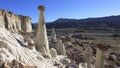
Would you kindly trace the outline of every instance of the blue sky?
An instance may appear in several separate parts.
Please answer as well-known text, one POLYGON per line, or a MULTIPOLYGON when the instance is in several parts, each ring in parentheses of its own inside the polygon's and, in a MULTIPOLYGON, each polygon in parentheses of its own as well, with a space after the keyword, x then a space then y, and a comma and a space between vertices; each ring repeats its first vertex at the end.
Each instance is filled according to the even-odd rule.
POLYGON ((38 11, 37 6, 43 4, 41 5, 45 5, 46 9, 45 14, 45 18, 46 22, 50 22, 55 20, 59 18, 73 18, 78 19, 92 17, 100 17, 107 16, 116 15, 120 15, 120 0, 0 0, 0 8, 7 10, 9 10, 17 14, 22 15, 30 16, 32 19, 32 21, 33 23, 38 21, 38 16, 39 12, 38 11))

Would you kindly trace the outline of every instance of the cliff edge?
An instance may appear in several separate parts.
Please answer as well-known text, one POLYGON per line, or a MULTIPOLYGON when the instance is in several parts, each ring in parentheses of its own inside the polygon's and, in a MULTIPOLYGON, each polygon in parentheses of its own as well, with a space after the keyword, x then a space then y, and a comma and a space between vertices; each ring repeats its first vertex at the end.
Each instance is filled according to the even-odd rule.
POLYGON ((27 32, 31 32, 32 30, 31 22, 31 18, 27 16, 17 15, 9 11, 4 10, 0 9, 0 27, 2 27, 14 32, 22 31, 27 32))

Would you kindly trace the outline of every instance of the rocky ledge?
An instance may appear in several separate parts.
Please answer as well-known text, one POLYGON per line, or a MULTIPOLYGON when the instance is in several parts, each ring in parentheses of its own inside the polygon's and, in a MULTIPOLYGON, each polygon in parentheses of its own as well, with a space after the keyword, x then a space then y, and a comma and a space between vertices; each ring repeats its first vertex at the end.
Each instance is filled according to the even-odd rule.
POLYGON ((27 16, 17 15, 9 11, 4 10, 0 9, 0 27, 6 28, 10 30, 10 31, 19 32, 17 31, 31 32, 32 30, 31 22, 31 18, 27 16))

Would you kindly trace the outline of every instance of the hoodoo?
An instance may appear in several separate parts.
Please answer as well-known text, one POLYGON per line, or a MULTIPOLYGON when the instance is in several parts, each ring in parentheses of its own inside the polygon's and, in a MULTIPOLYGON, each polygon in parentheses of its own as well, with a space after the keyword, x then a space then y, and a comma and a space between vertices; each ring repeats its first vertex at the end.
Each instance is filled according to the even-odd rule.
POLYGON ((87 64, 87 66, 88 68, 92 68, 90 64, 91 61, 93 56, 93 51, 91 47, 89 45, 85 50, 84 54, 85 60, 87 64))
POLYGON ((38 8, 40 12, 38 24, 38 27, 36 41, 35 46, 36 44, 36 50, 37 50, 43 54, 43 55, 48 56, 50 57, 50 53, 48 43, 48 39, 47 35, 45 22, 44 19, 44 12, 45 8, 42 4, 42 6, 38 6, 38 8))
POLYGON ((61 40, 58 40, 56 45, 55 48, 59 56, 60 55, 66 55, 66 50, 64 45, 61 40))
POLYGON ((53 27, 52 30, 52 34, 51 32, 52 39, 55 43, 57 41, 55 29, 53 27))
POLYGON ((104 55, 107 50, 107 47, 103 46, 105 45, 99 44, 98 43, 97 48, 96 61, 95 68, 104 68, 104 59, 105 55, 104 55))

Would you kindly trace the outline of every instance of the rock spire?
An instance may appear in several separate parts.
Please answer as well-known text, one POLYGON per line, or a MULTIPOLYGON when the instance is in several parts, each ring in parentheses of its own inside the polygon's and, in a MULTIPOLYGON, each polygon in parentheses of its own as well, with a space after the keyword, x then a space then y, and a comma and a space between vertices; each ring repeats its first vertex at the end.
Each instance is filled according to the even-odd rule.
POLYGON ((107 50, 108 50, 106 46, 105 48, 105 45, 101 44, 97 44, 97 48, 96 61, 95 68, 104 68, 104 59, 105 55, 104 55, 107 50))
POLYGON ((56 42, 57 41, 56 34, 54 27, 53 26, 51 36, 53 41, 56 42))
POLYGON ((36 49, 44 55, 48 57, 50 57, 50 53, 49 49, 48 40, 46 29, 46 27, 44 19, 44 14, 45 8, 42 4, 41 6, 38 6, 38 9, 40 12, 39 16, 38 27, 36 41, 35 46, 36 44, 36 49))

